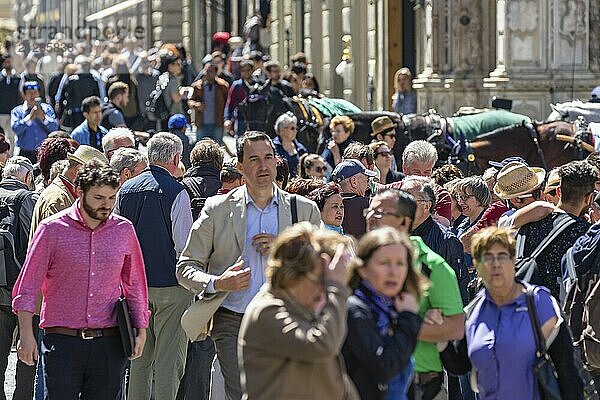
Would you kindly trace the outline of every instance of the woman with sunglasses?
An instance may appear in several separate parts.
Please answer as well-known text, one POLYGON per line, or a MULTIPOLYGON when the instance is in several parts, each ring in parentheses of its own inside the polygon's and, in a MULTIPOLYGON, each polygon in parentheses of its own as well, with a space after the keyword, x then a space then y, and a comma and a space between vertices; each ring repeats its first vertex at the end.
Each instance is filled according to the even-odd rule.
POLYGON ((320 155, 311 153, 306 153, 300 157, 299 164, 299 174, 301 178, 307 179, 311 178, 324 179, 326 175, 327 171, 327 167, 324 160, 320 155))
POLYGON ((348 299, 348 334, 342 351, 347 365, 349 375, 356 386, 362 399, 388 399, 401 400, 406 399, 412 373, 411 356, 415 348, 422 321, 418 314, 420 296, 424 288, 425 279, 414 266, 414 248, 408 236, 392 228, 386 227, 369 232, 363 236, 358 245, 356 257, 350 265, 350 284, 354 294, 348 299), (394 393, 388 393, 388 386, 394 388, 394 393))
POLYGON ((392 163, 394 156, 390 148, 386 142, 382 141, 378 141, 370 144, 369 145, 374 154, 374 161, 377 168, 380 172, 381 177, 380 182, 382 184, 388 184, 402 180, 405 175, 392 169, 392 163))
POLYGON ((340 352, 346 333, 346 302, 350 292, 347 286, 347 265, 351 258, 348 248, 350 240, 333 232, 319 229, 307 222, 301 222, 286 229, 274 242, 266 267, 267 282, 249 304, 243 317, 239 333, 239 354, 241 370, 241 381, 244 398, 269 400, 290 399, 312 399, 355 400, 359 398, 348 376, 340 352))
POLYGON ((300 157, 308 152, 305 146, 296 140, 297 132, 297 118, 292 114, 288 112, 278 117, 275 123, 275 131, 277 135, 273 140, 274 147, 277 155, 283 158, 287 161, 291 178, 296 177, 299 163, 300 157))

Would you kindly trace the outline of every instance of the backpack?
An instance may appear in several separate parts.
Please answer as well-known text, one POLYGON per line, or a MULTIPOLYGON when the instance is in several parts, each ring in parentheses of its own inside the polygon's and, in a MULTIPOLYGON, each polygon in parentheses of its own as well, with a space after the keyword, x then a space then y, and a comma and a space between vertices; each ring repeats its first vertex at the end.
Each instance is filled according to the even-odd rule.
POLYGON ((565 262, 566 268, 561 286, 561 296, 565 295, 561 301, 561 305, 566 314, 573 332, 577 335, 581 331, 580 337, 574 337, 575 342, 580 346, 582 358, 589 370, 600 370, 600 269, 598 264, 600 256, 600 252, 596 248, 597 253, 592 264, 593 268, 579 281, 575 268, 575 264, 571 247, 565 255, 565 262))
POLYGON ((525 235, 520 233, 517 235, 516 246, 516 278, 529 283, 534 273, 537 269, 537 263, 536 259, 561 233, 567 228, 577 221, 565 213, 560 215, 554 220, 552 231, 539 244, 530 255, 526 257, 523 255, 526 237, 525 235))
POLYGON ((205 195, 206 190, 204 180, 199 181, 195 178, 184 178, 182 182, 188 193, 190 198, 191 208, 192 213, 194 221, 199 218, 201 210, 204 206, 207 197, 205 195))
POLYGON ((170 111, 166 104, 164 97, 165 93, 164 93, 169 81, 169 76, 168 72, 166 72, 159 76, 156 84, 156 88, 151 92, 149 98, 146 102, 145 113, 146 111, 146 117, 151 121, 161 121, 166 119, 169 117, 170 111))
POLYGON ((19 275, 22 266, 21 261, 24 261, 24 254, 18 257, 19 249, 23 246, 19 239, 18 228, 19 230, 19 215, 22 204, 24 200, 30 193, 28 190, 22 189, 16 196, 6 197, 0 200, 0 286, 12 289, 19 275))
POLYGON ((255 83, 245 98, 238 106, 239 111, 242 113, 246 124, 246 130, 256 130, 266 132, 267 130, 267 123, 273 107, 270 100, 270 92, 268 83, 262 85, 255 83))

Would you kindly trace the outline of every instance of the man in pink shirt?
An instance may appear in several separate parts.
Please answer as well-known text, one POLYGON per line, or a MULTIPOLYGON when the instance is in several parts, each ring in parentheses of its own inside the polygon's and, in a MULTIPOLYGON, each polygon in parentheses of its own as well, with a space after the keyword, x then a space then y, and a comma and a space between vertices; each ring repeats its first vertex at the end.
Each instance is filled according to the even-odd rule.
POLYGON ((13 311, 18 315, 21 338, 17 348, 19 359, 32 366, 38 358, 37 344, 32 331, 32 320, 40 290, 43 295, 40 323, 45 332, 42 348, 48 398, 56 399, 117 399, 121 397, 123 376, 126 360, 117 325, 116 306, 122 290, 127 298, 133 325, 137 331, 132 359, 139 357, 143 351, 149 319, 147 285, 142 254, 133 225, 127 220, 112 213, 119 184, 119 175, 106 163, 95 159, 83 165, 76 178, 77 201, 69 208, 42 221, 33 238, 27 257, 13 291, 13 311))

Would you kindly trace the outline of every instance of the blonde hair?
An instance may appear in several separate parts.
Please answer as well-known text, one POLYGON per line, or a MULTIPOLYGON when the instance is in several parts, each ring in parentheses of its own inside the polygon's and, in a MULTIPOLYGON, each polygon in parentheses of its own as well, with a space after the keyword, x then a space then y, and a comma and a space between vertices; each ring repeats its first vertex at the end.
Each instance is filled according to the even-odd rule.
POLYGON ((493 245, 497 244, 507 249, 511 257, 515 257, 515 249, 516 243, 509 229, 493 227, 490 227, 483 229, 474 234, 471 240, 471 247, 473 259, 478 262, 485 252, 490 249, 493 245))
POLYGON ((273 288, 285 289, 307 273, 314 270, 315 264, 323 253, 333 257, 339 244, 351 244, 351 239, 338 234, 332 231, 320 229, 305 221, 296 224, 284 230, 276 239, 267 262, 266 274, 273 288))
POLYGON ((355 125, 353 121, 350 117, 346 116, 336 116, 331 119, 329 126, 329 127, 332 131, 337 125, 342 125, 345 131, 350 133, 351 135, 354 131, 355 125))
POLYGON ((428 285, 428 280, 416 269, 416 251, 408 236, 390 227, 385 227, 366 233, 359 241, 355 257, 350 264, 349 269, 350 276, 349 280, 349 284, 352 289, 356 289, 362 279, 359 274, 359 270, 366 267, 372 256, 376 251, 385 246, 400 244, 406 249, 408 272, 405 282, 401 291, 413 294, 418 300, 428 285))

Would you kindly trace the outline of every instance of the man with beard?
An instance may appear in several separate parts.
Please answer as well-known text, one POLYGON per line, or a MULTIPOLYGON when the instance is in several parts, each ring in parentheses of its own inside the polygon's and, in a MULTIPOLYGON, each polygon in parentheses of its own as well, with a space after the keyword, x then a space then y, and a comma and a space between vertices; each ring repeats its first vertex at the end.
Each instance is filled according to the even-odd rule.
POLYGON ((101 399, 121 397, 123 373, 127 358, 123 350, 117 324, 116 305, 122 292, 126 293, 133 327, 137 329, 132 359, 138 358, 143 352, 149 319, 148 298, 143 258, 135 230, 131 222, 112 213, 119 184, 119 175, 105 162, 93 160, 81 167, 76 179, 77 200, 74 205, 51 218, 44 220, 35 234, 22 270, 13 290, 13 310, 18 315, 21 338, 17 347, 19 359, 28 365, 34 365, 39 355, 32 327, 32 320, 41 291, 43 297, 40 327, 45 330, 42 347, 50 350, 42 353, 46 388, 49 398, 74 398, 101 399))

